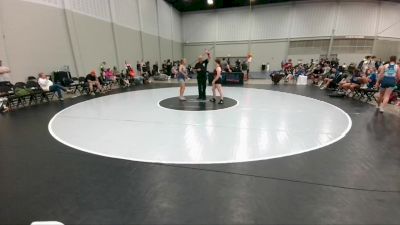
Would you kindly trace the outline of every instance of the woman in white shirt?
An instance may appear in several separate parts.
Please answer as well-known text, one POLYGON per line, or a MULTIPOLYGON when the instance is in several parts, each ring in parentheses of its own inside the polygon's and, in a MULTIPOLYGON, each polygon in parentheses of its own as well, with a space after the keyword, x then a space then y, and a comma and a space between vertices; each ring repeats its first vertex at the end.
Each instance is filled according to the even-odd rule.
POLYGON ((39 76, 38 83, 42 89, 42 90, 52 92, 56 92, 58 97, 60 101, 63 101, 62 91, 67 92, 67 90, 66 88, 54 83, 50 80, 48 78, 44 73, 40 73, 39 76))

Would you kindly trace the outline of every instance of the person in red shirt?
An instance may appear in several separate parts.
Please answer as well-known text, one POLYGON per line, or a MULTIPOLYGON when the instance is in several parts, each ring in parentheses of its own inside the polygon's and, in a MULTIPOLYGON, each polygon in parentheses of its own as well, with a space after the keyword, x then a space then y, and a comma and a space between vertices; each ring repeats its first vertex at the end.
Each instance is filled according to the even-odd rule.
POLYGON ((293 68, 293 64, 291 59, 289 59, 288 62, 285 63, 283 67, 285 73, 290 74, 292 72, 293 68))

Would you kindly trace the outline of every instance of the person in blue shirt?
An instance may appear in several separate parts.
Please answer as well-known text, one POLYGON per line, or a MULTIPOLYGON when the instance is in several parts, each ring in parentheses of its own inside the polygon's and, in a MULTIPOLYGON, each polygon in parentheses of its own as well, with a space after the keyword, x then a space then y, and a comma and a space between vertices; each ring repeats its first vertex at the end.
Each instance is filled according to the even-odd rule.
POLYGON ((332 68, 330 73, 327 78, 324 79, 323 84, 321 88, 322 90, 328 88, 332 83, 333 82, 337 84, 341 81, 341 77, 342 73, 335 68, 332 68))
MULTIPOLYGON (((376 70, 375 68, 371 68, 367 70, 367 74, 368 84, 366 86, 367 89, 373 89, 375 86, 377 82, 377 75, 376 70)), ((363 87, 361 88, 366 88, 364 87, 363 87)))

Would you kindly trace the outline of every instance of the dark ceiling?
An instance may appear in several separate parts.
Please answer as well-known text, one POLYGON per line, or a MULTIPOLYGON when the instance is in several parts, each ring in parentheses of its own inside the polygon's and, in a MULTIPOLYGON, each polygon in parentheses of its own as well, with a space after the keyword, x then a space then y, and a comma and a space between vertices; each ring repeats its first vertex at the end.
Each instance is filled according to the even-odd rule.
MULTIPOLYGON (((183 12, 214 9, 235 7, 246 6, 250 5, 250 0, 214 0, 214 4, 213 5, 209 5, 207 4, 207 0, 164 0, 167 2, 177 9, 178 11, 183 12)), ((284 2, 288 2, 291 0, 253 0, 251 5, 268 4, 284 2)))

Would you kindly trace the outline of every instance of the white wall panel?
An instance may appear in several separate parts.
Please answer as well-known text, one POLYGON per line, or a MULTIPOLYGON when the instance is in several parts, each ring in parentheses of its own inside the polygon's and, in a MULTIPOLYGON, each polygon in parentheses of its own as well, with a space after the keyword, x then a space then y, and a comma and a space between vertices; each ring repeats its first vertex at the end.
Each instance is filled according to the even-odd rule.
POLYGON ((335 35, 356 35, 371 36, 375 36, 376 24, 376 20, 379 6, 378 3, 364 3, 360 4, 359 2, 341 2, 339 5, 339 12, 335 35))
POLYGON ((336 5, 336 3, 329 2, 327 3, 321 3, 317 4, 313 3, 301 4, 296 4, 293 9, 294 9, 292 28, 290 34, 290 38, 307 37, 330 36, 334 25, 336 5))
POLYGON ((268 39, 272 39, 287 38, 288 36, 289 17, 290 9, 290 5, 286 5, 282 6, 260 7, 253 9, 253 22, 252 35, 252 39, 257 40, 268 39))
POLYGON ((387 2, 382 2, 381 5, 382 10, 379 27, 378 32, 379 36, 400 38, 400 4, 393 3, 387 2))
POLYGON ((154 35, 158 36, 158 26, 156 4, 156 0, 139 0, 140 15, 141 17, 142 31, 148 34, 154 35))
POLYGON ((253 62, 251 66, 251 71, 261 71, 261 65, 264 63, 268 63, 270 64, 270 68, 271 70, 275 70, 280 69, 280 65, 282 60, 285 58, 287 46, 287 42, 273 42, 269 43, 252 43, 253 62))
POLYGON ((158 13, 158 17, 159 35, 162 37, 167 39, 171 39, 172 32, 172 28, 171 24, 173 23, 173 20, 171 12, 171 7, 163 0, 157 0, 158 13))
POLYGON ((138 5, 137 0, 112 0, 111 3, 111 8, 114 21, 116 24, 130 28, 136 30, 140 30, 139 16, 137 12, 138 12, 138 5))
POLYGON ((302 54, 298 55, 288 55, 288 57, 287 58, 292 60, 295 64, 296 63, 300 61, 304 63, 310 63, 311 59, 315 60, 320 58, 320 54, 302 54))
POLYGON ((6 59, 4 63, 12 69, 11 78, 13 82, 26 81, 27 76, 36 76, 40 71, 49 74, 53 71, 61 69, 65 65, 69 66, 74 76, 77 75, 67 31, 65 27, 66 22, 63 10, 45 6, 38 4, 30 4, 25 1, 9 0, 0 0, 1 25, 2 33, 5 37, 1 36, 0 44, 5 44, 0 47, 0 59, 6 59), (5 57, 4 53, 7 53, 7 58, 2 58, 5 57), (3 52, 5 48, 7 51, 3 52))
POLYGON ((248 44, 222 44, 220 45, 216 45, 215 53, 215 57, 229 57, 227 56, 236 57, 244 57, 247 55, 248 51, 248 44))
MULTIPOLYGON (((184 56, 188 61, 189 64, 194 65, 197 61, 198 56, 204 53, 204 49, 210 49, 214 46, 210 45, 197 45, 195 46, 184 46, 183 48, 183 52, 184 56)), ((214 63, 212 62, 208 64, 208 69, 209 71, 214 69, 214 63)), ((175 59, 177 59, 176 56, 175 59)))
POLYGON ((110 8, 108 0, 64 0, 67 8, 75 12, 93 17, 99 19, 107 21, 111 21, 109 6, 110 8))
POLYGON ((362 59, 366 56, 364 55, 369 55, 367 54, 353 53, 347 54, 338 54, 338 59, 340 59, 340 63, 346 63, 348 65, 352 63, 356 64, 357 65, 360 61, 362 59))
POLYGON ((60 8, 64 7, 63 6, 62 0, 22 0, 24 1, 34 3, 41 4, 54 7, 60 8))
POLYGON ((175 60, 182 59, 183 57, 183 45, 180 41, 179 43, 177 42, 173 42, 173 59, 175 60))
POLYGON ((217 41, 234 41, 247 40, 250 38, 249 34, 250 30, 249 19, 249 8, 236 8, 235 9, 223 10, 219 11, 217 20, 218 24, 218 37, 217 41))
POLYGON ((183 42, 182 25, 182 18, 180 12, 179 12, 173 8, 171 8, 172 10, 172 40, 177 42, 182 43, 183 42))
POLYGON ((216 13, 207 11, 209 12, 193 13, 184 14, 182 21, 183 26, 182 27, 184 35, 184 42, 214 42, 216 39, 216 28, 217 30, 216 13))

